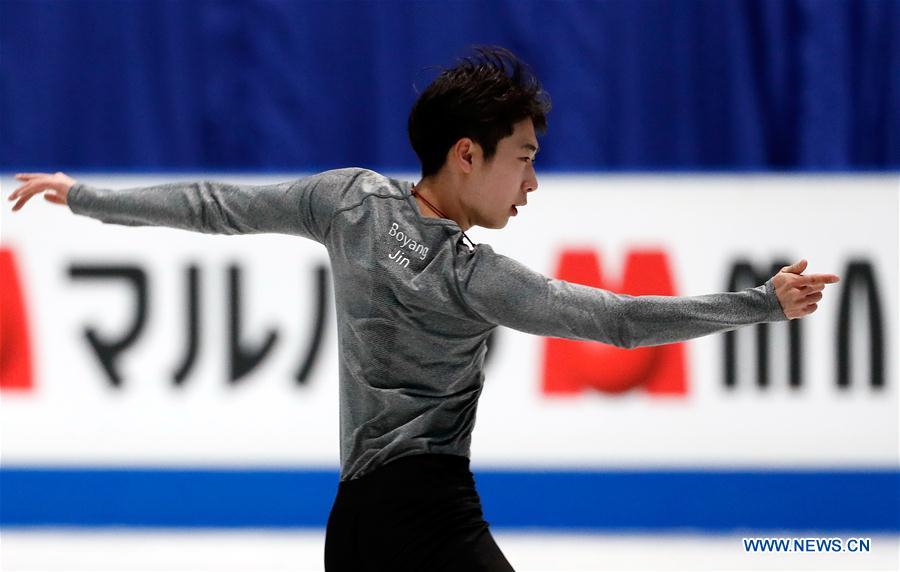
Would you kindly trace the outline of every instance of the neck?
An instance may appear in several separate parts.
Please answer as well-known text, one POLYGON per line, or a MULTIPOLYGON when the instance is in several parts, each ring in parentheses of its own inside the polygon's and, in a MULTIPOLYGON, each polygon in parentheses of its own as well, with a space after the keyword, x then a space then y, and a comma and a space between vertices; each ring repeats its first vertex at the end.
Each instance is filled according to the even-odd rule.
POLYGON ((432 205, 442 212, 445 217, 456 222, 464 233, 472 226, 457 198, 456 191, 459 187, 441 179, 439 176, 423 178, 415 187, 418 196, 415 197, 418 203, 420 211, 423 215, 432 218, 444 218, 427 203, 432 205))

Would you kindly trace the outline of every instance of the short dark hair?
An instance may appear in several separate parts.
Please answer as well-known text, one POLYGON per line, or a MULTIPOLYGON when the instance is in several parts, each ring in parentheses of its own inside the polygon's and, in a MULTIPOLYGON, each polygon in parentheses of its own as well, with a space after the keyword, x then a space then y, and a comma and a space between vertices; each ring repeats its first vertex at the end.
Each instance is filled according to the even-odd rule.
POLYGON ((453 68, 443 70, 418 98, 409 115, 408 130, 410 142, 421 163, 423 178, 436 174, 444 164, 448 150, 461 138, 469 137, 482 147, 486 161, 490 161, 495 156, 498 141, 512 134, 514 124, 531 117, 536 132, 543 134, 547 128, 546 116, 551 109, 550 99, 528 66, 507 49, 489 46, 474 46, 475 55, 462 58, 453 68))

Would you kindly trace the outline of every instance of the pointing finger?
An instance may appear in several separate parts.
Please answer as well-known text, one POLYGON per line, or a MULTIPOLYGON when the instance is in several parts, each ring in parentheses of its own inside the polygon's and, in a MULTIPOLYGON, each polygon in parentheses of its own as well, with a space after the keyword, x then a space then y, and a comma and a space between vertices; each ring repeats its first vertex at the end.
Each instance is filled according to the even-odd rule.
POLYGON ((813 286, 836 283, 840 281, 840 277, 833 274, 816 274, 803 277, 804 278, 801 284, 805 286, 813 286))

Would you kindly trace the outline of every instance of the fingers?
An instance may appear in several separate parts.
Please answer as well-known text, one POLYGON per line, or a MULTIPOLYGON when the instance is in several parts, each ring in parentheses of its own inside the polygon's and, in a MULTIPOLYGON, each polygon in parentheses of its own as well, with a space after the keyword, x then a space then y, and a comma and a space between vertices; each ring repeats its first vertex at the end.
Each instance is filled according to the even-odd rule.
POLYGON ((26 195, 32 195, 38 192, 45 190, 53 189, 51 182, 46 180, 43 178, 34 178, 19 187, 9 195, 8 200, 13 200, 26 195))
POLYGON ((32 182, 33 183, 27 183, 17 188, 14 192, 9 195, 8 200, 12 201, 24 196, 28 195, 32 192, 36 185, 32 182))
POLYGON ((15 179, 23 183, 31 182, 37 179, 52 179, 53 175, 48 173, 20 173, 15 175, 15 179))
POLYGON ((48 173, 21 173, 15 175, 15 179, 24 183, 25 183, 38 179, 53 177, 48 173))
POLYGON ((13 206, 12 211, 17 211, 21 209, 24 205, 31 197, 31 195, 27 195, 23 197, 13 206))
POLYGON ((17 200, 16 204, 13 206, 12 211, 19 211, 30 198, 48 188, 40 181, 34 181, 19 188, 9 196, 9 200, 17 200))
POLYGON ((793 264, 783 267, 775 278, 776 293, 786 316, 791 319, 801 318, 814 312, 818 309, 818 302, 822 300, 825 286, 839 282, 841 278, 834 274, 818 274, 802 275, 807 268, 809 262, 805 259, 801 259, 793 264))
POLYGON ((824 295, 823 293, 824 285, 820 285, 804 288, 800 288, 794 289, 790 303, 804 308, 821 300, 824 295))
POLYGON ((785 309, 785 315, 790 319, 795 319, 802 318, 815 312, 818 308, 817 301, 810 301, 806 302, 799 302, 785 309))
POLYGON ((822 299, 824 293, 820 292, 815 292, 808 295, 803 298, 803 302, 807 304, 811 304, 817 302, 822 299))
POLYGON ((58 204, 66 204, 66 199, 60 195, 58 176, 65 175, 61 172, 54 175, 47 173, 20 173, 15 175, 15 178, 24 183, 9 195, 8 200, 18 202, 13 206, 12 211, 19 211, 31 197, 41 192, 48 191, 44 196, 46 200, 58 204))
POLYGON ((798 287, 801 286, 813 287, 821 285, 836 283, 840 281, 840 277, 833 274, 815 274, 801 277, 796 283, 798 287))
POLYGON ((806 259, 802 259, 797 262, 791 265, 783 267, 780 272, 785 272, 789 273, 800 274, 806 269, 807 265, 806 259))
POLYGON ((802 289, 806 287, 812 287, 827 284, 836 283, 840 281, 840 277, 834 274, 815 274, 803 276, 802 273, 807 267, 808 263, 806 259, 802 259, 792 265, 786 266, 781 269, 780 273, 791 274, 797 275, 790 277, 788 283, 793 287, 802 289))

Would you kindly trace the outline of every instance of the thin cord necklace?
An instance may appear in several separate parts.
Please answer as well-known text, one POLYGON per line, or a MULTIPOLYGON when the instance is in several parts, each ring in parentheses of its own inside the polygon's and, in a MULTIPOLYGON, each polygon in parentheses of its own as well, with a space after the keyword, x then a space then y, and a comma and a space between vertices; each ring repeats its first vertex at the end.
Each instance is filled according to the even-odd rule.
MULTIPOLYGON (((448 219, 451 218, 445 215, 445 214, 435 207, 420 193, 416 189, 416 185, 414 184, 411 189, 411 193, 414 197, 417 196, 421 198, 432 210, 442 218, 448 219)), ((468 240, 473 249, 477 246, 471 241, 464 231, 461 231, 463 236, 467 240, 468 240)))

